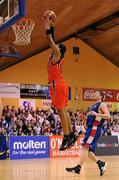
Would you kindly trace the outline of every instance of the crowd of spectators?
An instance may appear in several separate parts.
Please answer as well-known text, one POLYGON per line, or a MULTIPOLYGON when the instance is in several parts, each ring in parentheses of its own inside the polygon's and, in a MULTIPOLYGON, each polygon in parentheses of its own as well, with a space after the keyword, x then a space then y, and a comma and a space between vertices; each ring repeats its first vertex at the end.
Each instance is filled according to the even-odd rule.
MULTIPOLYGON (((20 136, 47 135, 62 135, 62 128, 60 119, 55 109, 51 108, 47 110, 41 110, 37 107, 35 110, 31 107, 32 108, 19 107, 17 110, 14 105, 11 107, 8 105, 3 108, 2 112, 2 116, 0 120, 0 135, 15 136, 20 136)), ((71 109, 69 109, 68 112, 71 119, 71 121, 72 127, 74 132, 79 134, 84 134, 86 129, 86 112, 83 110, 76 109, 78 110, 74 111, 71 109)), ((106 121, 105 122, 103 126, 102 133, 104 135, 119 135, 119 113, 116 109, 114 112, 110 112, 111 116, 110 120, 106 121)))
POLYGON ((110 120, 109 121, 105 121, 104 125, 103 126, 103 135, 112 135, 113 136, 118 135, 119 137, 119 111, 115 110, 116 111, 110 112, 110 120))

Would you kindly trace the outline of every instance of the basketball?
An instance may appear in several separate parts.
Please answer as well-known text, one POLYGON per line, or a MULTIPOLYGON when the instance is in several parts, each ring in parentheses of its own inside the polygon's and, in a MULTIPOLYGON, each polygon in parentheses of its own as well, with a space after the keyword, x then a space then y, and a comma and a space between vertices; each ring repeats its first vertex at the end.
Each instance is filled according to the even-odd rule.
POLYGON ((54 23, 56 20, 56 15, 52 10, 51 13, 49 15, 49 19, 51 19, 54 23))
POLYGON ((49 10, 48 10, 44 12, 44 18, 46 18, 48 16, 51 21, 52 19, 52 22, 55 22, 56 20, 56 15, 53 11, 49 10))

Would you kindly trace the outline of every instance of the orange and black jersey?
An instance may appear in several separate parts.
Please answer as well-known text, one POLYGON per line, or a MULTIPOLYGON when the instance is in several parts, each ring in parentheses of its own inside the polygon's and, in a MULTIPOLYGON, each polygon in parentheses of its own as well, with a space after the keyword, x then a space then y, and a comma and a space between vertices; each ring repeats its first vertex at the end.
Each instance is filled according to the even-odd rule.
POLYGON ((63 70, 63 66, 64 60, 62 57, 57 63, 53 64, 52 62, 52 58, 54 57, 51 56, 48 62, 48 82, 51 83, 52 81, 59 82, 64 82, 62 75, 63 70))

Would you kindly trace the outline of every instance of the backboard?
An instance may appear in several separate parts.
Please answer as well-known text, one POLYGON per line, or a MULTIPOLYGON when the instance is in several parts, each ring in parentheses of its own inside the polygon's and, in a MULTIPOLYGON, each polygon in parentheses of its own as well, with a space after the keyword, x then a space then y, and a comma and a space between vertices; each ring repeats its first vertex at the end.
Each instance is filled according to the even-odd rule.
POLYGON ((19 19, 25 15, 25 0, 0 0, 0 31, 3 31, 4 30, 13 24, 19 19))

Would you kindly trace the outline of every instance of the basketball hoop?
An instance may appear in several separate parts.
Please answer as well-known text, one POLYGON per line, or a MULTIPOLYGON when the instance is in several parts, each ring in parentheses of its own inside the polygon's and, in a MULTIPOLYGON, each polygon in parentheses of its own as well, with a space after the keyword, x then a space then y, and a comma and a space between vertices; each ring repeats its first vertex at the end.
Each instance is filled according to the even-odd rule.
POLYGON ((15 34, 16 40, 14 42, 15 45, 20 45, 20 46, 29 44, 31 43, 30 39, 31 33, 34 27, 35 23, 33 20, 26 18, 22 18, 22 19, 13 25, 12 26, 13 30, 15 34))

